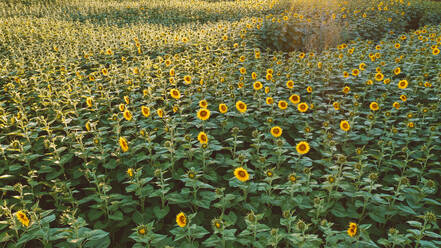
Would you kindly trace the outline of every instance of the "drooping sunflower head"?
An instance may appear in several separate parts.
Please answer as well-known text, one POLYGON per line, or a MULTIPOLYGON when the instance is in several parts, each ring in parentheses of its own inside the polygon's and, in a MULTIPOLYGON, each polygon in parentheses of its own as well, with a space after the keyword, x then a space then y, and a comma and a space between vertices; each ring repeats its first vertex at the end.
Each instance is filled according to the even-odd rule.
POLYGON ((197 117, 201 120, 205 121, 205 120, 209 119, 210 115, 210 111, 209 110, 205 108, 201 108, 197 113, 197 117))
POLYGON ((340 127, 343 131, 347 131, 346 132, 350 130, 350 125, 348 121, 344 120, 343 119, 340 123, 340 127))
POLYGON ((303 155, 309 152, 310 148, 309 143, 305 141, 303 141, 299 142, 296 146, 296 149, 299 154, 303 155))
POLYGON ((176 217, 176 221, 178 225, 179 226, 183 228, 184 227, 187 225, 187 219, 186 215, 182 212, 180 212, 176 217))
POLYGON ((239 167, 235 169, 234 172, 235 177, 242 182, 247 182, 245 181, 249 180, 249 175, 247 171, 247 169, 246 171, 243 167, 239 167))
POLYGON ((203 144, 207 144, 208 142, 208 138, 206 133, 202 131, 198 134, 198 137, 197 137, 200 143, 203 144))
POLYGON ((272 127, 270 131, 273 136, 276 137, 280 137, 283 131, 282 128, 279 127, 279 126, 276 126, 272 127))
POLYGON ((121 105, 120 103, 118 107, 121 112, 123 112, 125 109, 125 104, 121 103, 121 105))
POLYGON ((237 101, 236 104, 236 108, 239 112, 243 113, 246 112, 247 108, 247 106, 244 102, 240 101, 237 101))

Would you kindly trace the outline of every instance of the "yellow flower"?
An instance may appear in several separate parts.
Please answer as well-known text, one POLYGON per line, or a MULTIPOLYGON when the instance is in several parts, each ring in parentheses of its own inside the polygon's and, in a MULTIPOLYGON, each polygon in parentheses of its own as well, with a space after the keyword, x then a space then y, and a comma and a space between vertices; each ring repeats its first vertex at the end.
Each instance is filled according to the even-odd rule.
POLYGON ((303 155, 309 152, 310 148, 309 143, 305 141, 303 141, 299 142, 296 146, 296 149, 299 154, 303 155))
POLYGON ((187 75, 185 77, 184 75, 184 80, 185 84, 190 84, 192 80, 191 77, 192 76, 187 75))
POLYGON ((246 69, 243 67, 242 66, 239 70, 241 74, 246 74, 246 69))
POLYGON ((29 225, 30 220, 28 218, 24 212, 20 210, 21 211, 19 211, 15 214, 17 218, 24 226, 28 227, 29 225))
POLYGON ((269 87, 265 87, 265 92, 267 95, 270 91, 270 88, 269 87))
POLYGON ((127 105, 128 104, 130 103, 130 100, 128 96, 124 96, 124 99, 127 105))
POLYGON ((169 74, 171 77, 175 76, 175 72, 174 68, 171 68, 169 72, 169 74))
POLYGON ((400 104, 398 102, 394 102, 393 105, 394 108, 399 109, 400 108, 400 104))
POLYGON ((274 103, 274 101, 272 97, 267 97, 266 100, 266 104, 270 105, 274 103))
POLYGON ((130 111, 126 109, 123 114, 124 118, 129 121, 132 119, 132 115, 130 111))
POLYGON ((339 102, 335 102, 334 101, 333 106, 335 110, 339 110, 340 109, 340 105, 339 102))
POLYGON ((89 121, 87 121, 85 125, 87 131, 90 131, 91 129, 91 125, 89 121))
POLYGON ((108 70, 105 68, 104 67, 101 71, 104 76, 107 76, 108 74, 108 70))
POLYGON ((129 177, 133 177, 133 174, 134 172, 132 168, 129 168, 127 171, 127 173, 129 177))
POLYGON ((159 109, 157 110, 157 114, 161 119, 163 117, 164 113, 165 112, 161 109, 159 109))
POLYGON ((307 87, 307 92, 310 93, 312 93, 312 87, 310 86, 307 87))
POLYGON ((360 63, 359 68, 359 69, 363 71, 364 69, 365 71, 366 65, 365 63, 364 63, 360 63))
POLYGON ((286 101, 282 100, 281 99, 278 103, 278 107, 283 110, 285 110, 287 108, 288 104, 286 101))
POLYGON ((239 112, 243 113, 246 112, 247 108, 247 106, 244 102, 240 101, 237 101, 236 104, 236 108, 239 112))
POLYGON ((123 112, 125 108, 125 104, 121 103, 123 104, 119 104, 119 109, 122 113, 123 112))
POLYGON ((294 104, 295 105, 299 103, 300 101, 300 96, 296 94, 294 94, 289 97, 290 102, 294 104))
POLYGON ((257 77, 257 76, 256 72, 253 72, 252 71, 251 76, 254 81, 257 77))
POLYGON ((140 235, 144 235, 146 232, 145 228, 140 228, 139 230, 138 228, 138 232, 140 235))
POLYGON ((410 128, 414 128, 415 126, 416 125, 412 122, 410 122, 406 125, 410 128))
POLYGON ((394 69, 394 74, 396 75, 400 74, 401 70, 400 67, 398 67, 394 69))
POLYGON ((176 217, 176 221, 178 225, 179 226, 183 228, 184 227, 187 225, 187 218, 183 212, 180 212, 176 217))
POLYGON ((356 235, 357 231, 357 224, 353 222, 350 222, 349 227, 347 231, 347 232, 350 237, 354 237, 356 235))
POLYGON ((438 55, 440 53, 440 49, 438 48, 436 48, 432 50, 432 54, 434 55, 438 55))
POLYGON ((382 81, 384 77, 384 76, 381 72, 377 72, 377 74, 375 76, 375 80, 378 81, 382 81))
POLYGON ((344 131, 349 131, 350 129, 350 125, 348 121, 344 120, 343 119, 340 123, 340 128, 344 131))
POLYGON ((309 107, 307 103, 301 102, 303 103, 298 104, 298 105, 297 107, 300 112, 305 112, 307 111, 309 107))
POLYGON ((350 90, 350 87, 349 86, 345 86, 342 91, 344 94, 348 94, 350 90))
POLYGON ((406 103, 407 99, 406 95, 401 95, 400 98, 404 103, 405 101, 406 103))
POLYGON ((270 81, 273 77, 272 74, 266 74, 266 80, 270 81))
POLYGON ((219 111, 224 114, 228 111, 228 106, 227 108, 226 104, 222 104, 224 103, 220 104, 219 105, 219 111))
POLYGON ((92 107, 93 105, 93 99, 91 97, 87 97, 86 102, 86 103, 88 107, 92 107))
POLYGON ((257 81, 255 83, 254 81, 253 87, 255 90, 259 90, 262 89, 263 86, 261 82, 257 81))
POLYGON ((400 80, 398 84, 398 87, 401 89, 406 89, 408 85, 408 81, 404 79, 405 80, 400 80))
POLYGON ((142 106, 141 108, 142 114, 146 117, 148 117, 150 114, 150 108, 146 106, 142 106))
POLYGON ((358 76, 360 72, 358 69, 353 69, 352 72, 353 77, 354 76, 358 76))
POLYGON ((208 104, 206 100, 201 100, 199 103, 200 108, 207 108, 208 104))
POLYGON ((401 47, 400 43, 395 43, 394 47, 397 49, 399 49, 401 47))
POLYGON ((270 131, 273 136, 277 138, 278 137, 280 137, 283 131, 282 128, 278 127, 280 126, 274 126, 276 127, 272 127, 270 131))
POLYGON ((246 171, 243 167, 239 167, 235 169, 234 172, 235 177, 242 182, 247 182, 245 181, 249 180, 249 175, 247 171, 247 169, 246 171))
POLYGON ((171 97, 175 99, 179 99, 181 96, 181 95, 178 89, 171 89, 170 92, 171 97))
POLYGON ((199 111, 197 113, 197 117, 201 120, 205 121, 205 120, 209 119, 210 115, 210 111, 208 109, 202 108, 203 109, 199 109, 199 111))
POLYGON ((129 148, 128 145, 128 143, 126 139, 122 137, 119 138, 119 143, 121 148, 123 152, 127 152, 129 148))
POLYGON ((208 138, 206 133, 202 131, 198 134, 198 137, 197 137, 200 143, 203 144, 207 144, 208 142, 208 138))
POLYGON ((292 89, 294 86, 294 82, 292 80, 288 80, 290 81, 287 81, 286 86, 290 89, 292 89))
POLYGON ((371 102, 370 105, 371 106, 369 106, 372 111, 376 111, 379 110, 379 106, 377 102, 371 102))

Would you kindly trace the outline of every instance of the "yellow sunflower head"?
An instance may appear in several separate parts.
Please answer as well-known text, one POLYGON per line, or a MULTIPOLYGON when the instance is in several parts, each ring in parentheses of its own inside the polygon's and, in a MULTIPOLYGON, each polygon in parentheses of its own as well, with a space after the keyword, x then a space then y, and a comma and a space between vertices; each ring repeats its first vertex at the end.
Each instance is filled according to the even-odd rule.
POLYGON ((406 89, 408 85, 408 81, 404 79, 402 80, 400 80, 398 84, 398 87, 401 89, 406 89))
POLYGON ((369 106, 372 111, 376 111, 379 110, 379 106, 377 102, 371 102, 370 105, 371 106, 369 106))
POLYGON ((120 137, 119 139, 119 143, 121 148, 123 152, 127 152, 129 149, 127 140, 123 137, 120 137))
POLYGON ((197 137, 200 143, 203 144, 207 144, 208 142, 208 138, 206 133, 202 131, 198 134, 198 137, 197 137))
POLYGON ((228 109, 227 105, 222 103, 223 104, 219 104, 219 111, 224 114, 228 111, 228 109))
POLYGON ((298 111, 302 112, 306 112, 307 111, 309 107, 307 103, 301 102, 303 103, 301 103, 297 105, 298 111))
POLYGON ((170 96, 175 99, 179 99, 181 96, 181 95, 178 89, 171 89, 170 92, 170 96))
POLYGON ((28 227, 30 222, 30 221, 24 212, 20 210, 21 211, 16 212, 16 214, 15 214, 17 218, 24 226, 28 227))
POLYGON ((267 97, 266 100, 266 104, 270 105, 274 103, 274 101, 272 97, 267 97))
POLYGON ((287 88, 292 89, 294 86, 294 82, 291 80, 289 80, 289 82, 288 80, 286 84, 287 88))
POLYGON ((207 108, 208 104, 208 103, 205 99, 200 101, 199 100, 199 104, 200 108, 207 108))
POLYGON ((293 104, 298 104, 300 101, 300 96, 296 94, 292 94, 289 98, 290 102, 293 104))
POLYGON ((243 113, 246 112, 247 108, 247 106, 244 102, 240 101, 237 101, 236 104, 236 108, 239 112, 243 113))
POLYGON ((309 152, 310 148, 309 143, 305 141, 303 141, 299 142, 296 146, 296 149, 299 154, 303 155, 309 152))
POLYGON ((275 127, 272 127, 270 131, 273 136, 276 137, 280 137, 282 133, 283 129, 278 126, 273 126, 275 127))
POLYGON ((340 123, 340 127, 343 131, 347 131, 346 132, 350 130, 350 125, 348 121, 344 120, 343 119, 340 123))
POLYGON ((281 99, 278 103, 278 107, 282 110, 285 110, 287 108, 288 104, 286 101, 282 100, 281 99))
POLYGON ((234 172, 235 177, 242 182, 247 182, 245 181, 249 180, 249 175, 247 171, 247 169, 246 171, 243 167, 239 167, 235 169, 234 172))
POLYGON ((142 106, 141 109, 142 113, 144 117, 148 117, 150 114, 150 108, 146 106, 142 106))
POLYGON ((257 81, 255 83, 254 81, 253 87, 255 90, 259 90, 262 89, 263 86, 261 82, 257 81))
POLYGON ((180 212, 176 217, 176 221, 178 225, 179 226, 183 228, 184 227, 187 225, 187 218, 183 212, 180 212))
POLYGON ((124 118, 129 121, 132 120, 132 113, 127 109, 126 109, 123 114, 124 118))
POLYGON ((204 108, 200 109, 199 110, 197 113, 197 117, 201 120, 205 121, 205 120, 209 119, 210 115, 210 111, 208 109, 204 108))

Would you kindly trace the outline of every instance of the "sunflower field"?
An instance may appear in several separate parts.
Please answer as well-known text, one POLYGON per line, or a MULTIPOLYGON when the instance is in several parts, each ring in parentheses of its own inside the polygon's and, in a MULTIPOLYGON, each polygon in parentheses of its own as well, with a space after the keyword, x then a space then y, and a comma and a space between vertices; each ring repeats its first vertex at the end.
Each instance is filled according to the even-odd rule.
POLYGON ((83 247, 183 247, 441 247, 441 53, 441 2, 425 0, 313 0, 3 0, 0 6, 0 247, 83 247))

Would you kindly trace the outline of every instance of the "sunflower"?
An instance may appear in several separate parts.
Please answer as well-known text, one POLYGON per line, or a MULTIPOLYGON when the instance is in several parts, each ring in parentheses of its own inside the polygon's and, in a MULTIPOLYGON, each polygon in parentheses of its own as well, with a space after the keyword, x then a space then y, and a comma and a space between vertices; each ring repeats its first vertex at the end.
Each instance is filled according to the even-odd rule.
POLYGON ((412 122, 410 122, 406 125, 410 128, 414 128, 415 126, 416 125, 412 122))
POLYGON ((133 175, 134 172, 132 168, 129 168, 127 171, 127 173, 129 177, 133 177, 134 173, 133 175))
POLYGON ((130 102, 130 100, 128 96, 124 96, 124 100, 126 103, 127 104, 131 103, 130 102))
POLYGON ((119 109, 122 113, 125 109, 125 104, 121 103, 120 105, 119 103, 119 109))
POLYGON ((246 74, 246 68, 242 67, 239 69, 239 70, 241 74, 246 74))
POLYGON ((257 90, 255 91, 262 89, 263 86, 261 82, 257 81, 255 82, 254 82, 253 86, 254 90, 257 90))
POLYGON ((108 70, 105 68, 104 67, 101 71, 104 76, 107 76, 108 74, 108 70))
POLYGON ((235 169, 234 172, 235 177, 242 182, 244 182, 248 180, 249 180, 249 175, 247 171, 247 169, 246 171, 243 167, 239 167, 235 169))
POLYGON ((273 74, 274 72, 274 70, 270 68, 271 69, 267 69, 266 72, 268 74, 273 74))
POLYGON ((207 108, 208 104, 208 103, 205 99, 200 101, 199 100, 199 104, 200 108, 207 108))
POLYGON ((270 81, 270 79, 271 81, 273 77, 272 74, 266 74, 266 80, 270 81))
POLYGON ((286 101, 282 100, 281 99, 278 103, 278 107, 283 110, 285 110, 287 108, 288 104, 286 101))
POLYGON ((187 225, 187 218, 183 212, 180 212, 176 217, 176 221, 178 225, 179 226, 183 228, 184 227, 187 225))
POLYGON ((350 125, 348 121, 344 120, 343 119, 340 123, 340 128, 344 131, 349 131, 350 129, 350 125))
POLYGON ((398 87, 401 89, 406 89, 408 85, 408 81, 404 79, 402 80, 400 80, 398 84, 398 87))
POLYGON ((344 94, 348 94, 350 90, 350 87, 349 86, 345 86, 342 91, 344 94))
POLYGON ((348 76, 349 78, 349 73, 345 71, 343 73, 343 77, 347 78, 348 76))
POLYGON ((19 211, 15 214, 17 218, 24 226, 28 227, 29 225, 30 220, 28 218, 24 212, 20 210, 21 211, 19 211))
POLYGON ((300 101, 300 96, 296 94, 294 94, 289 97, 290 102, 294 104, 298 104, 300 101))
POLYGON ((336 110, 340 110, 340 103, 338 102, 334 102, 333 105, 334 109, 336 110))
POLYGON ((157 110, 157 114, 161 119, 163 117, 164 113, 165 112, 161 109, 159 109, 157 110))
POLYGON ((272 97, 267 97, 266 100, 266 104, 270 105, 274 103, 274 101, 272 97))
POLYGON ((202 131, 198 134, 197 140, 198 139, 201 144, 207 144, 208 142, 208 138, 206 133, 202 131))
POLYGON ((127 140, 123 137, 120 137, 119 139, 119 143, 121 148, 123 152, 127 152, 128 150, 129 149, 127 140))
POLYGON ((86 103, 88 107, 92 107, 93 105, 93 99, 91 97, 87 97, 86 102, 86 103))
POLYGON ((396 67, 398 68, 395 68, 393 72, 394 72, 395 75, 397 75, 401 73, 401 71, 400 67, 396 67))
POLYGON ((296 149, 299 154, 303 155, 309 152, 310 148, 309 143, 305 141, 303 141, 299 142, 296 146, 296 149))
POLYGON ((312 93, 312 87, 310 86, 307 87, 307 92, 310 93, 312 93))
POLYGON ((376 111, 379 110, 379 106, 377 102, 371 102, 369 106, 372 111, 376 111))
POLYGON ((247 108, 247 106, 244 102, 240 101, 237 101, 236 104, 236 108, 239 112, 243 113, 246 112, 247 108))
POLYGON ((209 119, 210 115, 210 111, 209 110, 205 108, 201 108, 197 113, 197 117, 201 120, 205 121, 205 120, 209 119))
POLYGON ((295 183, 297 179, 296 175, 293 173, 288 176, 288 180, 293 183, 295 183))
POLYGON ((126 109, 123 114, 124 118, 129 121, 132 120, 132 116, 131 112, 127 109, 126 109))
POLYGON ((283 131, 282 128, 278 127, 280 126, 275 126, 273 127, 272 127, 270 131, 273 136, 277 138, 278 137, 280 137, 283 131))
POLYGON ((138 229, 138 234, 143 235, 146 233, 146 229, 142 227, 138 229))
POLYGON ((91 125, 89 121, 87 121, 85 125, 86 130, 89 131, 91 130, 91 125))
POLYGON ((393 105, 394 108, 399 109, 400 108, 400 104, 398 102, 394 102, 393 105))
POLYGON ((384 79, 384 75, 380 72, 377 72, 375 76, 375 80, 378 81, 382 81, 384 79))
POLYGON ((309 107, 307 103, 303 102, 299 104, 298 103, 297 107, 300 112, 305 112, 307 111, 309 107))
POLYGON ((257 76, 256 72, 253 72, 252 71, 251 76, 254 81, 257 77, 257 76))
POLYGON ((270 91, 270 88, 269 87, 265 87, 265 92, 267 95, 270 91))
POLYGON ((400 43, 395 43, 394 47, 397 49, 399 49, 401 47, 400 43))
POLYGON ((171 97, 175 99, 179 99, 181 96, 181 95, 178 89, 171 89, 170 92, 171 97))
POLYGON ((407 99, 406 95, 400 95, 400 99, 404 102, 408 101, 407 100, 407 99))
POLYGON ((358 69, 353 69, 352 72, 353 77, 354 76, 358 76, 360 72, 358 69))
POLYGON ((187 75, 185 77, 184 75, 184 80, 185 84, 190 84, 192 80, 191 76, 187 75))
POLYGON ((291 80, 289 80, 289 82, 288 80, 286 84, 287 88, 292 89, 294 86, 294 82, 291 80))
POLYGON ((365 63, 364 63, 360 63, 359 65, 359 69, 363 71, 364 69, 365 71, 366 65, 365 63))
POLYGON ((432 54, 434 55, 438 55, 440 53, 440 49, 438 48, 436 48, 432 50, 432 54))
POLYGON ((424 87, 429 88, 433 85, 432 84, 428 82, 425 82, 424 85, 424 87))
POLYGON ((357 231, 357 224, 353 222, 350 222, 349 227, 347 231, 347 232, 350 237, 354 237, 356 235, 357 231))
POLYGON ((222 104, 224 103, 220 104, 219 105, 219 111, 224 114, 228 111, 228 106, 227 108, 226 104, 222 104))
POLYGON ((148 117, 150 114, 150 108, 146 106, 142 106, 141 109, 142 114, 146 117, 148 117))

